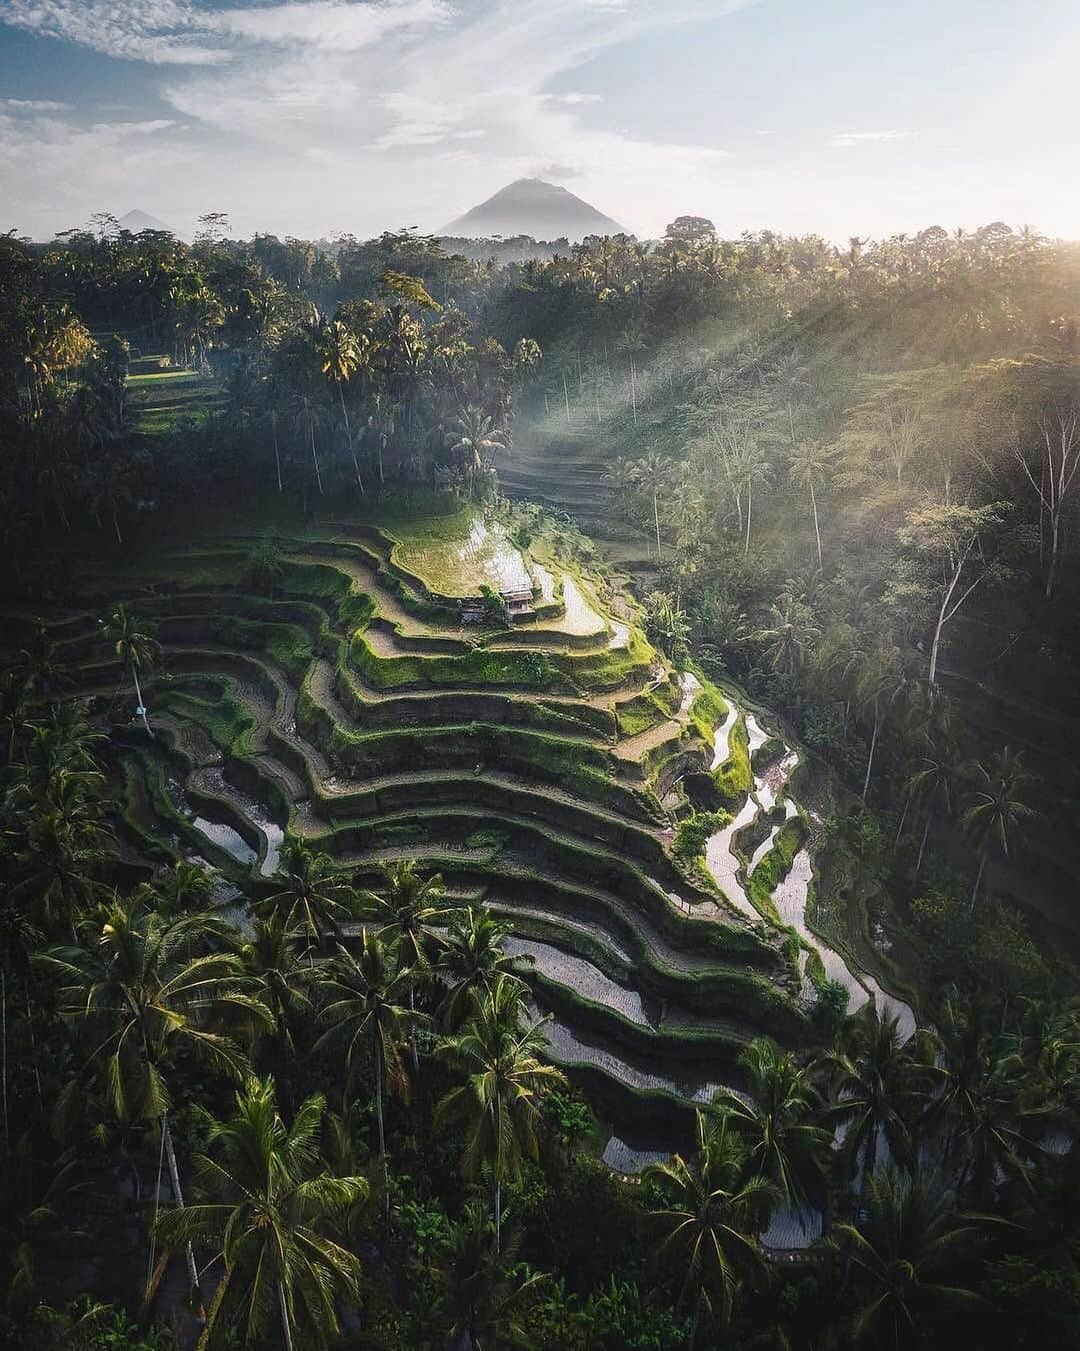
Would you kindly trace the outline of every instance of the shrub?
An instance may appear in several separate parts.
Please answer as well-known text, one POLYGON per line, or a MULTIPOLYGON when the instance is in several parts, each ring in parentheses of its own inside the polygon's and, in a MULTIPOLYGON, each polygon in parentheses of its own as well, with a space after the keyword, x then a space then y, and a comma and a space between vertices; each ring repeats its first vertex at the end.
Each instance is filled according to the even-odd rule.
POLYGON ((831 1039, 839 1028, 847 1014, 849 995, 847 988, 840 981, 826 980, 818 987, 814 1016, 815 1021, 827 1038, 831 1039))
POLYGON ((730 813, 722 810, 708 812, 695 812, 692 816, 681 821, 677 827, 672 847, 674 855, 682 861, 690 863, 704 856, 706 843, 711 836, 728 825, 732 819, 730 813))
POLYGON ((712 774, 717 789, 724 801, 734 806, 741 804, 754 786, 749 755, 749 740, 744 718, 740 718, 731 730, 729 758, 712 774))

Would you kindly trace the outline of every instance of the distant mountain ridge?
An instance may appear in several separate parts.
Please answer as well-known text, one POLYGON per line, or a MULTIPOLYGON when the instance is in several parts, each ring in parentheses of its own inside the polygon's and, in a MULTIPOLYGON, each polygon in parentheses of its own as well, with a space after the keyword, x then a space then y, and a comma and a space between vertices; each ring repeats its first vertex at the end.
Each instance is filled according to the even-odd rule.
POLYGON ((621 225, 563 187, 535 178, 523 178, 512 183, 436 232, 438 236, 468 238, 513 238, 525 235, 539 241, 563 239, 576 243, 590 235, 612 235, 626 232, 621 225))

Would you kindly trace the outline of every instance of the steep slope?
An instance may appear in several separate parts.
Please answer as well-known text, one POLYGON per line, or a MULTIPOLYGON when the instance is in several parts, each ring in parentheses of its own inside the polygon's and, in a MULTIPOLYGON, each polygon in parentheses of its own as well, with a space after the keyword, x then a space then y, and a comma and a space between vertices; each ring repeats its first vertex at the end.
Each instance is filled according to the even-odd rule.
MULTIPOLYGON (((537 1006, 551 1014, 552 1055, 568 1067, 619 1131, 652 1122, 658 1142, 671 1143, 685 1127, 689 1103, 738 1078, 737 1055, 749 1037, 767 1032, 792 1045, 808 1038, 815 997, 794 961, 784 932, 674 851, 674 825, 691 808, 678 786, 680 776, 725 758, 712 742, 734 716, 721 692, 669 667, 646 642, 627 596, 575 562, 559 535, 526 511, 504 521, 477 513, 366 526, 327 524, 274 537, 280 572, 268 582, 252 566, 253 539, 240 537, 148 557, 124 570, 88 565, 81 574, 82 606, 49 622, 74 692, 88 699, 98 724, 111 730, 121 833, 132 868, 183 856, 210 860, 229 878, 228 914, 242 920, 243 901, 268 886, 285 834, 306 839, 352 876, 373 884, 386 861, 410 857, 442 872, 454 897, 483 902, 513 923, 521 950, 537 960, 531 981, 537 1006), (132 721, 122 674, 101 643, 97 616, 119 599, 156 626, 163 659, 143 683, 156 738, 132 721), (498 584, 512 564, 532 579, 532 606, 510 624, 464 624, 482 585, 498 584)), ((768 808, 759 790, 743 816, 764 831, 768 808)), ((5 642, 25 642, 26 620, 8 616, 5 642)))

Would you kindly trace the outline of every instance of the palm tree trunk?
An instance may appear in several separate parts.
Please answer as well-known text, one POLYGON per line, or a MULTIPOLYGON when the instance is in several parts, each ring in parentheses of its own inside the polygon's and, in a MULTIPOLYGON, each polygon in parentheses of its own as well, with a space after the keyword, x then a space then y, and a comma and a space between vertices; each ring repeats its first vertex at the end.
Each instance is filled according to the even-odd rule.
MULTIPOLYGON (((178 1209, 182 1209, 184 1205, 177 1162, 171 1132, 166 1115, 162 1116, 160 1126, 163 1136, 165 1152, 169 1170, 171 1186, 175 1203, 178 1209)), ((191 1241, 186 1244, 186 1259, 191 1289, 201 1292, 198 1270, 195 1260, 191 1241)))
POLYGON ((323 494, 323 490, 319 463, 317 455, 314 423, 312 422, 310 426, 310 442, 318 490, 321 496, 323 494))
POLYGON ((653 495, 654 517, 657 551, 657 559, 658 565, 662 562, 661 549, 661 539, 658 515, 658 490, 654 489, 653 495))
POLYGON ((1051 537, 1050 560, 1045 589, 1045 597, 1048 601, 1052 599, 1055 586, 1059 562, 1060 538, 1060 509, 1055 509, 1051 514, 1051 537))
POLYGON ((633 356, 631 353, 630 360, 631 389, 633 420, 636 427, 638 421, 637 399, 636 388, 636 369, 633 356))
POLYGON ((496 1177, 495 1184, 494 1201, 495 1223, 495 1240, 496 1254, 501 1253, 501 1179, 496 1177))
POLYGON ((869 1186, 875 1170, 877 1150, 877 1124, 873 1123, 868 1134, 863 1153, 863 1173, 860 1181, 859 1200, 859 1208, 860 1214, 865 1210, 866 1198, 869 1192, 869 1186))
POLYGON ((823 561, 821 539, 820 534, 818 512, 814 487, 811 480, 809 488, 812 506, 817 552, 819 561, 819 568, 823 568, 823 561))
POLYGON ((354 468, 357 484, 362 496, 364 492, 362 480, 351 434, 351 426, 344 398, 342 382, 339 378, 337 382, 341 407, 345 425, 347 441, 354 468))
POLYGON ((701 1321, 702 1299, 702 1292, 700 1287, 695 1301, 694 1310, 686 1345, 687 1351, 695 1351, 701 1321))
POLYGON ((913 793, 909 790, 905 797, 904 804, 894 843, 894 847, 898 845, 902 836, 908 813, 912 801, 913 793))
POLYGON ((381 1043, 376 1030, 375 1062, 376 1076, 376 1101, 377 1123, 380 1159, 385 1163, 386 1146, 385 1139, 383 1099, 383 1071, 381 1043))
POLYGON ((979 891, 987 858, 989 845, 985 842, 981 851, 979 864, 970 902, 970 907, 973 912, 979 891))
POLYGON ((37 1093, 39 1104, 43 1106, 43 1098, 35 1032, 34 1033, 33 1015, 28 982, 24 980, 24 990, 28 1031, 31 1051, 31 1057, 37 1093))
POLYGON ((568 394, 568 389, 565 371, 562 376, 564 391, 564 398, 567 426, 571 426, 571 418, 568 394))
POLYGON ((744 548, 744 557, 747 556, 749 547, 751 523, 752 507, 752 482, 748 482, 748 489, 746 523, 746 528, 744 548))
POLYGON ((930 812, 928 812, 921 838, 916 864, 914 877, 918 878, 921 870, 930 824, 931 816, 930 812))
POLYGON ((277 1285, 278 1299, 286 1351, 294 1351, 294 1344, 284 1285, 283 1281, 279 1278, 277 1285))
POLYGON ((277 429, 277 418, 275 413, 271 419, 276 468, 277 482, 279 494, 283 491, 280 456, 277 429))
POLYGON ((149 724, 147 711, 142 697, 136 668, 133 662, 131 668, 137 700, 137 709, 141 710, 140 715, 149 736, 153 739, 153 733, 149 724))
POLYGON ((873 764, 879 727, 879 717, 876 705, 873 729, 862 793, 862 802, 866 802, 873 764))

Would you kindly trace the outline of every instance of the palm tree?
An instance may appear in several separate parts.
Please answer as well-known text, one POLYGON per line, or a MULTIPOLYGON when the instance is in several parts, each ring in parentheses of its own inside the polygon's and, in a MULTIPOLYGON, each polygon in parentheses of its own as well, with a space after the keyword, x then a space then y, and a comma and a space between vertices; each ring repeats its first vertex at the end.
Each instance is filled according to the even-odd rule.
POLYGON ((793 678, 803 665, 808 650, 820 632, 813 623, 812 611, 806 605, 789 594, 785 594, 769 608, 766 625, 754 634, 754 638, 767 644, 764 654, 776 670, 793 678))
POLYGON ((178 917, 193 911, 201 913, 207 911, 214 901, 215 875, 199 864, 180 859, 176 861, 164 876, 147 885, 152 904, 171 917, 178 917))
POLYGON ((450 983, 441 1010, 442 1025, 450 1031, 459 1030, 471 1005, 473 991, 488 993, 498 978, 519 980, 535 959, 529 957, 508 955, 503 948, 504 939, 514 930, 512 924, 495 920, 485 907, 468 906, 453 917, 442 946, 438 961, 438 971, 450 983))
POLYGON ((882 639, 873 647, 867 650, 856 650, 848 660, 844 675, 853 679, 853 692, 857 706, 865 713, 872 713, 872 732, 862 793, 862 801, 867 799, 883 710, 901 694, 905 681, 899 649, 882 639))
POLYGON ((301 934, 278 915, 272 913, 267 919, 255 921, 250 934, 240 945, 239 954, 249 990, 269 1012, 274 1027, 268 1038, 271 1048, 270 1065, 283 1098, 286 1111, 291 1112, 292 1102, 289 1072, 298 1057, 295 1032, 310 1011, 312 1003, 306 989, 313 979, 312 969, 302 965, 300 947, 301 934))
POLYGON ((940 746, 929 748, 925 754, 917 759, 907 778, 905 787, 909 796, 915 796, 920 800, 925 819, 916 862, 915 877, 919 877, 930 826, 939 811, 950 818, 954 810, 960 773, 955 756, 955 749, 951 743, 946 742, 940 746))
POLYGON ((975 781, 962 816, 962 825, 980 846, 979 863, 971 899, 972 909, 976 901, 991 843, 996 840, 1005 855, 1009 854, 1014 832, 1024 820, 1036 814, 1026 797, 1035 777, 1025 769, 1022 754, 1005 746, 993 755, 988 765, 975 760, 970 767, 975 781))
POLYGON ((251 1078, 237 1095, 234 1116, 223 1122, 203 1113, 209 1126, 208 1153, 197 1157, 197 1178, 208 1200, 158 1217, 157 1232, 167 1245, 213 1244, 223 1269, 198 1348, 233 1345, 232 1332, 242 1327, 241 1346, 274 1345, 278 1332, 287 1351, 301 1344, 323 1348, 339 1335, 339 1299, 358 1300, 362 1267, 357 1257, 326 1234, 368 1190, 368 1183, 360 1176, 334 1176, 320 1159, 319 1138, 325 1102, 318 1094, 301 1104, 287 1128, 278 1112, 272 1079, 251 1078))
POLYGON ((136 713, 140 715, 148 734, 153 737, 139 682, 139 671, 149 671, 159 654, 159 645, 146 629, 140 627, 138 619, 128 611, 123 604, 118 604, 103 623, 105 637, 113 646, 116 657, 132 677, 137 700, 136 713))
POLYGON ((37 623, 28 646, 19 652, 17 658, 17 668, 24 677, 27 690, 45 699, 55 695, 71 683, 71 677, 60 665, 57 647, 44 624, 37 623))
POLYGON ((819 442, 805 441, 793 446, 791 454, 790 479, 793 485, 808 492, 811 503, 819 568, 823 566, 823 558, 816 491, 816 486, 832 467, 834 460, 833 453, 819 442))
POLYGON ((520 1179, 524 1158, 537 1158, 542 1098, 554 1088, 567 1086, 563 1073, 540 1059, 548 1047, 542 1032, 544 1020, 527 1023, 521 984, 515 979, 497 975, 489 990, 473 990, 471 1017, 461 1032, 445 1041, 438 1050, 441 1057, 460 1068, 467 1080, 447 1093, 436 1108, 436 1122, 460 1116, 468 1124, 462 1171, 468 1179, 478 1176, 484 1163, 489 1164, 494 1184, 494 1212, 497 1252, 501 1244, 501 1198, 504 1181, 520 1179))
POLYGON ((401 1058, 401 1046, 406 1034, 422 1016, 411 1011, 401 1002, 411 982, 411 971, 398 965, 394 949, 368 929, 363 930, 359 958, 342 948, 330 967, 330 975, 321 988, 328 1001, 319 1016, 330 1025, 315 1043, 315 1051, 333 1040, 345 1040, 347 1077, 351 1083, 359 1057, 369 1053, 374 1070, 379 1153, 385 1170, 386 1149, 384 1115, 384 1086, 406 1094, 409 1082, 401 1058))
POLYGON ((666 1232, 660 1250, 671 1253, 684 1273, 677 1309, 683 1312, 692 1293, 694 1298, 693 1320, 687 1344, 689 1351, 695 1347, 703 1313, 714 1314, 725 1329, 730 1322, 737 1293, 742 1283, 764 1283, 765 1263, 753 1234, 760 1229, 779 1192, 774 1183, 761 1176, 747 1177, 748 1151, 726 1113, 713 1118, 698 1110, 696 1120, 698 1152, 690 1163, 677 1154, 668 1162, 650 1166, 646 1174, 665 1196, 665 1201, 654 1213, 666 1232))
MULTIPOLYGON (((177 1206, 183 1205, 178 1166, 168 1118, 171 1102, 167 1080, 181 1052, 239 1080, 248 1068, 243 1054, 231 1040, 212 1029, 212 1023, 237 1014, 269 1023, 268 1011, 243 991, 243 972, 235 955, 224 952, 192 957, 191 953, 222 925, 206 914, 175 920, 143 907, 139 901, 112 900, 101 912, 101 918, 84 921, 82 945, 52 948, 37 959, 58 979, 57 1001, 62 1017, 77 1025, 87 1023, 95 1045, 90 1068, 102 1076, 111 1109, 119 1121, 150 1122, 159 1129, 177 1206)), ((193 1287, 199 1283, 191 1249, 187 1258, 193 1287)))
POLYGON ((506 434, 495 427, 493 419, 476 406, 470 404, 463 408, 455 421, 456 430, 449 449, 465 461, 471 475, 490 468, 498 451, 506 448, 506 434))
POLYGON ((15 1141, 0 1140, 0 1305, 9 1315, 22 1317, 42 1298, 40 1258, 48 1258, 74 1239, 84 1237, 71 1223, 91 1185, 72 1150, 46 1161, 41 1141, 27 1131, 15 1141))
POLYGON ((308 438, 318 492, 322 496, 323 490, 320 466, 317 449, 317 433, 324 420, 322 408, 316 399, 306 390, 300 390, 292 397, 291 406, 293 426, 299 436, 308 438))
POLYGON ((886 1141, 893 1159, 904 1164, 913 1153, 912 1124, 922 1105, 928 1075, 926 1066, 919 1063, 900 1041, 898 1020, 881 1014, 873 1000, 848 1022, 839 1047, 822 1061, 832 1082, 832 1100, 824 1119, 848 1126, 844 1141, 845 1154, 852 1165, 861 1158, 862 1177, 859 1197, 864 1198, 874 1172, 880 1138, 886 1141))
POLYGON ((671 462, 668 457, 654 452, 634 462, 633 467, 637 483, 652 499, 658 566, 662 561, 662 553, 659 514, 659 499, 666 486, 671 470, 671 462))
MULTIPOLYGON (((53 929, 69 920, 81 904, 88 902, 102 887, 97 879, 115 841, 111 831, 103 821, 99 804, 88 794, 85 783, 65 771, 50 783, 43 797, 30 800, 24 847, 16 851, 19 879, 9 884, 11 899, 20 903, 28 900, 33 913, 41 917, 48 928, 53 929)), ((13 801, 18 802, 18 786, 13 791, 13 801)))
POLYGON ((352 458, 357 485, 363 494, 363 484, 354 448, 348 411, 344 395, 344 387, 362 367, 368 364, 370 344, 366 335, 357 335, 343 321, 335 319, 321 328, 316 336, 315 346, 323 374, 334 381, 337 387, 349 451, 352 458))
POLYGON ((738 1061, 748 1080, 750 1101, 728 1088, 721 1088, 714 1099, 714 1105, 726 1111, 748 1145, 750 1167, 776 1184, 785 1200, 794 1207, 802 1204, 805 1198, 804 1178, 820 1174, 822 1154, 829 1141, 828 1133, 812 1123, 815 1095, 805 1068, 800 1067, 793 1053, 782 1051, 769 1038, 756 1038, 742 1050, 738 1061))
POLYGON ((14 761, 17 744, 24 734, 30 721, 29 683, 15 672, 8 671, 0 675, 0 730, 7 733, 7 759, 10 766, 14 761))
POLYGON ((670 592, 658 589, 648 592, 642 624, 645 633, 649 640, 664 651, 667 656, 678 663, 684 658, 689 634, 689 627, 684 612, 680 610, 670 592))
POLYGON ((470 1347, 480 1351, 495 1347, 496 1341, 524 1349, 533 1345, 527 1318, 549 1277, 537 1272, 522 1277, 517 1262, 520 1239, 511 1233, 501 1253, 495 1244, 494 1224, 475 1200, 467 1202, 462 1220, 453 1226, 445 1282, 446 1286, 444 1310, 449 1347, 456 1349, 470 1347))
POLYGON ((274 878, 280 889, 254 902, 252 907, 262 919, 277 913, 288 928, 299 928, 310 940, 309 958, 313 964, 315 950, 328 933, 340 940, 342 920, 354 916, 358 898, 335 870, 330 856, 315 851, 302 839, 290 837, 283 844, 280 853, 280 867, 274 878))
MULTIPOLYGON (((417 870, 415 859, 390 863, 385 870, 386 886, 385 895, 372 897, 363 915, 378 926, 378 938, 394 943, 399 966, 410 970, 413 976, 409 986, 409 1009, 415 1011, 416 987, 430 969, 430 953, 437 931, 444 927, 451 912, 451 905, 446 896, 441 874, 436 873, 424 878, 417 870)), ((411 1049, 414 1073, 420 1072, 414 1025, 411 1036, 411 1049)))
POLYGON ((972 1247, 990 1217, 958 1215, 949 1192, 939 1184, 928 1185, 918 1174, 906 1182, 891 1168, 882 1176, 871 1179, 868 1213, 862 1225, 838 1225, 836 1240, 849 1253, 856 1284, 863 1289, 863 1302, 851 1331, 856 1344, 897 1351, 902 1347, 922 1345, 926 1328, 939 1326, 943 1313, 969 1314, 988 1308, 981 1296, 953 1281, 959 1258, 972 1247))
POLYGON ((745 490, 747 503, 745 520, 744 557, 748 554, 751 530, 753 498, 755 484, 760 484, 763 488, 768 485, 772 478, 772 468, 765 450, 754 437, 748 437, 742 446, 734 462, 734 474, 741 491, 745 490))
POLYGON ((961 1194, 970 1182, 974 1194, 982 1200, 990 1200, 997 1180, 1022 1178, 1021 1157, 1034 1149, 1020 1132, 1026 1114, 1040 1133, 1045 1123, 1039 1121, 1041 1102, 1030 1095, 1030 1085, 1037 1075, 1035 1066, 1028 1067, 1028 1102, 1021 1101, 1021 1063, 1009 1052, 1007 1043, 979 1008, 966 1009, 949 1002, 933 1035, 936 1076, 940 1085, 927 1111, 929 1124, 941 1141, 942 1162, 953 1170, 961 1194))

